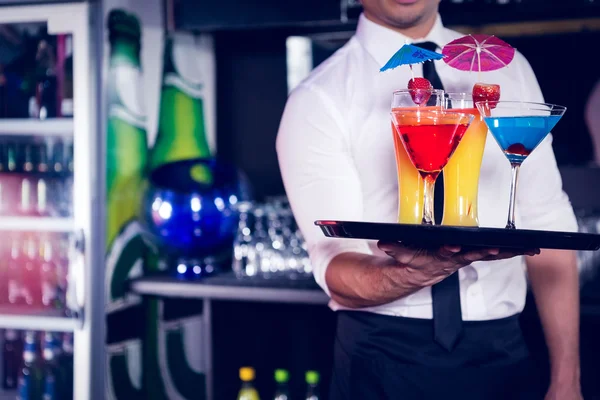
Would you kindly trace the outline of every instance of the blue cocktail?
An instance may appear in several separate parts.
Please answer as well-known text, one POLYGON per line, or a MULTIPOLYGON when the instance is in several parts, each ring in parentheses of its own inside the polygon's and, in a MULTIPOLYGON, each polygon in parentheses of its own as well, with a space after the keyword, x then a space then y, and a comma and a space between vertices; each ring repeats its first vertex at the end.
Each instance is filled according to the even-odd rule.
POLYGON ((566 107, 544 103, 501 101, 497 102, 480 102, 476 104, 490 131, 504 153, 511 165, 512 171, 512 176, 508 220, 506 228, 515 229, 515 211, 517 180, 520 166, 550 132, 566 111, 566 107))

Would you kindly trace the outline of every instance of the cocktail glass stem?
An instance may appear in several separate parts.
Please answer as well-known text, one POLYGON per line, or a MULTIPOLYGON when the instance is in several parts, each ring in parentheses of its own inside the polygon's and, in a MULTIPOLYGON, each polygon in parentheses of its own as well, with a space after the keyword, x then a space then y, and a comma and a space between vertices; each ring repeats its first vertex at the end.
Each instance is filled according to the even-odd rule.
POLYGON ((422 224, 429 225, 435 225, 434 212, 434 195, 435 183, 438 173, 428 174, 423 174, 424 184, 424 203, 422 224))
POLYGON ((517 189, 518 175, 521 163, 511 163, 512 176, 511 180, 510 197, 509 208, 508 219, 506 227, 508 229, 516 229, 515 220, 516 193, 517 189))

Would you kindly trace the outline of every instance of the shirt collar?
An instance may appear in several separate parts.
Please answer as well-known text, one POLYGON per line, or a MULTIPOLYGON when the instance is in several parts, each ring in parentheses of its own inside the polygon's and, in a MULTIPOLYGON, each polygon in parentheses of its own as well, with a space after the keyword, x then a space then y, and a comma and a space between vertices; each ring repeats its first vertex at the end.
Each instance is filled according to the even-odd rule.
POLYGON ((390 58, 406 43, 415 43, 429 41, 436 43, 440 48, 445 45, 444 28, 440 15, 438 13, 434 25, 429 33, 426 37, 418 39, 412 39, 400 33, 371 21, 361 12, 356 31, 355 36, 361 44, 371 55, 377 62, 381 66, 385 65, 390 58))

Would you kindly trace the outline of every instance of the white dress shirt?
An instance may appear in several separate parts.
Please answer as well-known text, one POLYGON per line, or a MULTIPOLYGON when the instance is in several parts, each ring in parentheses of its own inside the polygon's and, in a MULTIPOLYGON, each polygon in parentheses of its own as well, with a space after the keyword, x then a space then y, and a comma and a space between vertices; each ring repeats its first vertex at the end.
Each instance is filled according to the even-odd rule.
MULTIPOLYGON (((325 271, 330 261, 339 253, 354 252, 386 256, 377 247, 375 241, 327 238, 313 222, 319 219, 381 222, 396 222, 398 201, 396 164, 390 122, 390 108, 393 90, 406 88, 410 75, 408 65, 381 73, 380 69, 409 38, 373 22, 361 15, 356 32, 346 45, 319 66, 290 94, 281 122, 276 144, 283 181, 296 219, 306 239, 316 282, 329 294, 325 279, 325 271)), ((517 195, 516 222, 518 228, 548 230, 577 231, 577 223, 569 199, 562 189, 562 183, 553 152, 550 134, 524 163, 520 171, 517 195)), ((527 286, 524 257, 492 262, 478 262, 459 270, 462 315, 464 320, 485 320, 505 317, 521 312, 524 306, 527 286)), ((504 228, 507 218, 511 172, 509 163, 492 136, 488 134, 481 171, 478 202, 480 226, 504 228)), ((501 84, 501 100, 544 101, 535 76, 527 60, 518 51, 509 67, 481 74, 481 82, 501 84)), ((417 318, 432 318, 431 288, 427 287, 390 303, 362 310, 390 315, 417 318)), ((474 83, 478 81, 478 74, 455 70, 441 60, 434 63, 447 92, 471 92, 474 83)), ((434 41, 440 48, 463 34, 444 28, 439 15, 435 25, 425 38, 411 42, 434 41)), ((414 65, 415 76, 422 76, 422 65, 414 65)), ((344 308, 332 300, 329 306, 335 310, 344 308)))

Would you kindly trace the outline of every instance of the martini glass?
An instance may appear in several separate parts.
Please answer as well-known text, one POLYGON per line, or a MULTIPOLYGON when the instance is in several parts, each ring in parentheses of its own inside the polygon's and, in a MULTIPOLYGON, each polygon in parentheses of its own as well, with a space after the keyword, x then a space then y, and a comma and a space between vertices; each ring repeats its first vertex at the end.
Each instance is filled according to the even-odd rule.
POLYGON ((419 172, 424 182, 424 202, 422 224, 434 225, 434 188, 436 179, 456 149, 473 118, 472 114, 456 112, 440 109, 430 109, 418 110, 395 110, 392 114, 392 120, 411 162, 419 172))
POLYGON ((476 105, 489 129, 510 163, 512 170, 508 219, 506 229, 516 229, 515 220, 515 209, 518 174, 521 165, 549 133, 565 113, 567 107, 545 103, 523 102, 515 101, 500 101, 496 102, 478 102, 476 105))
MULTIPOLYGON (((408 155, 397 131, 392 118, 391 123, 391 130, 393 138, 396 159, 398 188, 398 222, 409 224, 420 224, 423 216, 423 203, 424 183, 419 171, 415 168, 408 155)), ((412 110, 421 110, 442 109, 444 104, 444 92, 440 90, 402 89, 394 92, 392 97, 391 110, 392 114, 412 110)))

